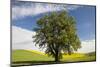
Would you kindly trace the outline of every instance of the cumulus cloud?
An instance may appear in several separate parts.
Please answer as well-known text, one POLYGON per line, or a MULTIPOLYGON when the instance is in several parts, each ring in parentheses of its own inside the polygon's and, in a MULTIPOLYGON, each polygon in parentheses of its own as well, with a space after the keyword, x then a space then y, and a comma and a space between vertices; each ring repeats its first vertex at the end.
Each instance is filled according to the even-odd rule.
POLYGON ((32 32, 25 29, 19 28, 21 27, 12 26, 12 48, 13 50, 20 49, 27 49, 32 50, 43 51, 41 48, 40 50, 38 46, 35 46, 35 42, 34 44, 33 41, 32 36, 36 34, 35 32, 32 32))
MULTIPOLYGON (((16 3, 17 5, 14 5, 14 4, 12 5, 12 19, 18 19, 18 18, 22 18, 27 16, 33 16, 33 15, 36 15, 41 13, 45 13, 45 12, 60 11, 60 10, 68 10, 69 11, 69 10, 74 10, 80 7, 80 6, 77 5, 65 5, 64 3, 62 6, 61 4, 47 4, 47 3, 31 3, 29 2, 28 4, 26 1, 25 3, 22 3, 22 5, 20 5, 18 4, 19 2, 16 3)), ((21 4, 21 3, 20 4, 21 4)))
POLYGON ((95 46, 96 46, 95 44, 95 40, 93 39, 91 40, 86 40, 81 42, 81 44, 82 48, 78 50, 79 53, 83 53, 94 52, 95 50, 95 46))

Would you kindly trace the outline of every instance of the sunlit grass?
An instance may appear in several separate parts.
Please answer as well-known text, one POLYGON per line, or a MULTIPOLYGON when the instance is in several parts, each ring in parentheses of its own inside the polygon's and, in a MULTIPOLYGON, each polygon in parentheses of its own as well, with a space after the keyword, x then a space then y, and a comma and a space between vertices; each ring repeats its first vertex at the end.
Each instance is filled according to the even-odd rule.
POLYGON ((12 52, 12 62, 26 61, 49 61, 47 60, 52 61, 54 59, 51 57, 45 56, 47 55, 40 54, 36 52, 33 52, 25 50, 16 50, 12 52))
MULTIPOLYGON (((41 52, 29 50, 14 50, 12 53, 12 62, 16 62, 25 61, 35 61, 33 62, 37 61, 35 62, 40 61, 38 62, 43 61, 54 61, 54 58, 50 57, 49 57, 45 54, 41 52)), ((65 62, 72 62, 85 61, 90 61, 97 60, 95 58, 95 54, 90 55, 89 53, 89 55, 87 54, 75 53, 71 55, 66 54, 68 55, 63 55, 63 58, 59 60, 62 62, 62 61, 65 62)))

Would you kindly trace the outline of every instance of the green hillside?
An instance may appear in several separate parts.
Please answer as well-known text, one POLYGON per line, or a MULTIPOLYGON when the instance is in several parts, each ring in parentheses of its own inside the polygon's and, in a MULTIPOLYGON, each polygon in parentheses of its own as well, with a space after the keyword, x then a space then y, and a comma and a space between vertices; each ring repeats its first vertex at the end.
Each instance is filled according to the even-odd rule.
MULTIPOLYGON (((43 53, 37 51, 27 50, 13 50, 12 53, 12 61, 14 65, 18 64, 22 64, 25 65, 30 63, 33 64, 38 64, 51 63, 55 63, 54 60, 54 58, 50 57, 49 57, 43 53)), ((95 61, 96 60, 95 53, 96 52, 93 52, 85 54, 79 53, 75 53, 71 55, 65 54, 64 54, 62 59, 60 59, 61 62, 59 63, 68 62, 73 62, 86 61, 95 61)))
POLYGON ((88 56, 95 56, 96 54, 96 52, 91 52, 86 54, 88 56))
POLYGON ((52 58, 42 54, 36 53, 38 52, 33 52, 26 50, 15 50, 13 51, 12 52, 12 62, 25 61, 49 61, 47 60, 52 61, 54 59, 52 58))

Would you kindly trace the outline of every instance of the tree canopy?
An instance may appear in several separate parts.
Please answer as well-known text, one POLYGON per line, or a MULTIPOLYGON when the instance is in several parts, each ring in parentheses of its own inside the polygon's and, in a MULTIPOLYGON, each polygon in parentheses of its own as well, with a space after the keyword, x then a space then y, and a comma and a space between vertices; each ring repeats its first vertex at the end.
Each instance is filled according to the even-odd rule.
POLYGON ((34 42, 41 48, 46 48, 45 53, 49 55, 47 56, 51 56, 54 57, 56 62, 57 62, 58 60, 59 62, 62 57, 63 53, 66 53, 70 55, 72 52, 77 51, 77 49, 81 48, 81 43, 79 38, 77 34, 76 23, 76 21, 74 17, 69 15, 66 11, 61 11, 57 12, 53 12, 49 14, 47 14, 41 18, 39 20, 38 18, 37 25, 37 26, 34 30, 36 31, 36 35, 32 37, 35 38, 34 42))

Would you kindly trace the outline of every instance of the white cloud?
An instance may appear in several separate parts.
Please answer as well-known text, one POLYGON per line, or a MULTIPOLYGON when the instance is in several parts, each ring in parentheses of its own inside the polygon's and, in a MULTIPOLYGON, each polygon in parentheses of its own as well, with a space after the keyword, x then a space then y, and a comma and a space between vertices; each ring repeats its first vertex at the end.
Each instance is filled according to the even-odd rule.
POLYGON ((81 44, 82 48, 78 50, 78 52, 83 53, 94 52, 95 50, 95 45, 96 47, 95 42, 95 40, 93 39, 91 40, 82 41, 81 44))
POLYGON ((16 19, 26 17, 24 16, 28 16, 32 15, 30 16, 36 15, 42 13, 54 11, 59 11, 64 9, 69 10, 74 10, 80 7, 81 6, 75 5, 68 5, 54 4, 48 4, 44 3, 46 4, 40 3, 31 3, 29 4, 25 3, 27 4, 23 3, 25 4, 18 6, 20 5, 13 5, 12 8, 12 19, 16 19))
POLYGON ((20 28, 21 27, 12 26, 12 49, 16 50, 17 49, 27 49, 32 50, 43 51, 41 48, 40 50, 38 46, 35 46, 35 42, 34 44, 33 41, 32 36, 36 34, 37 33, 33 32, 20 28))
POLYGON ((75 5, 71 5, 66 8, 69 10, 76 10, 76 9, 81 7, 83 6, 75 5))

